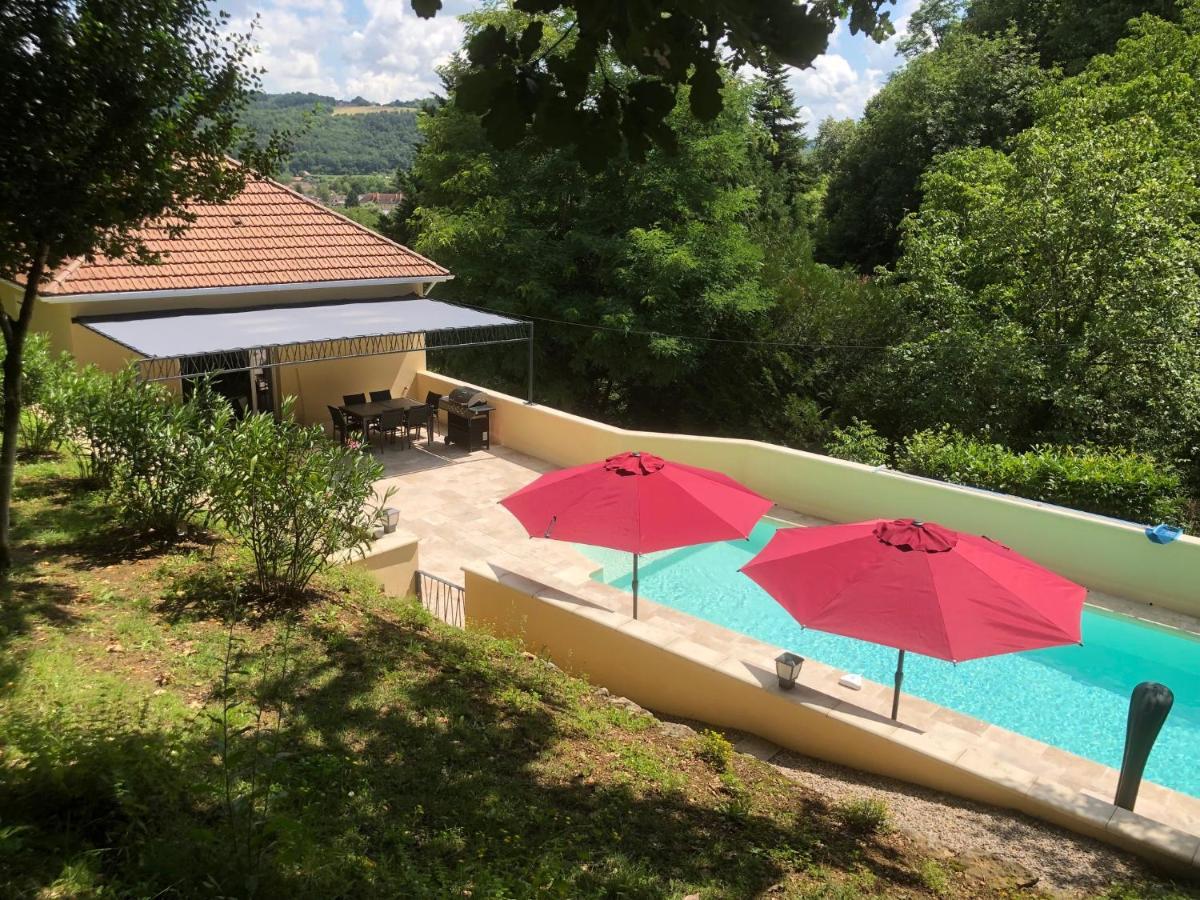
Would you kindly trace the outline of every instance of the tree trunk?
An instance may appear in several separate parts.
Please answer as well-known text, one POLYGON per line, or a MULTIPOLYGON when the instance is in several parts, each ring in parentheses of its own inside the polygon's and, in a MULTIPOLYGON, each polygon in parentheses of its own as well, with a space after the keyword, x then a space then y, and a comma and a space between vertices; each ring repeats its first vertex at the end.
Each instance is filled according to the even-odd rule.
POLYGON ((9 316, 6 311, 0 310, 0 324, 6 347, 6 353, 3 365, 3 406, 2 437, 0 441, 0 572, 7 573, 12 564, 12 551, 10 534, 10 510, 12 498, 22 405, 22 369, 24 345, 39 285, 44 271, 48 248, 42 243, 37 248, 26 274, 27 278, 20 309, 15 319, 9 316))

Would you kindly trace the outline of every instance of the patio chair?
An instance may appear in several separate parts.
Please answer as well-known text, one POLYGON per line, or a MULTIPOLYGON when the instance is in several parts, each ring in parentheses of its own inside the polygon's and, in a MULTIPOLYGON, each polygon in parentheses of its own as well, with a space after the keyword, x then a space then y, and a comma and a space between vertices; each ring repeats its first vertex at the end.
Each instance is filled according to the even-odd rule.
POLYGON ((438 417, 439 403, 443 395, 433 391, 428 391, 425 400, 425 405, 431 409, 430 420, 434 428, 435 434, 439 433, 440 422, 438 417))
POLYGON ((366 396, 362 393, 358 393, 354 394, 343 395, 343 405, 348 406, 366 403, 366 396))
POLYGON ((406 412, 402 410, 391 410, 383 413, 378 419, 376 429, 384 440, 394 443, 397 435, 406 427, 406 412))
POLYGON ((414 431, 419 438, 422 429, 428 429, 431 412, 428 406, 422 405, 409 408, 404 411, 404 418, 405 438, 408 444, 412 447, 413 435, 414 431))
POLYGON ((392 400, 392 397, 390 389, 385 389, 381 390, 373 390, 369 392, 371 402, 392 400))
POLYGON ((328 408, 331 418, 334 435, 343 446, 351 434, 362 434, 361 425, 357 421, 346 417, 340 409, 331 405, 328 408))

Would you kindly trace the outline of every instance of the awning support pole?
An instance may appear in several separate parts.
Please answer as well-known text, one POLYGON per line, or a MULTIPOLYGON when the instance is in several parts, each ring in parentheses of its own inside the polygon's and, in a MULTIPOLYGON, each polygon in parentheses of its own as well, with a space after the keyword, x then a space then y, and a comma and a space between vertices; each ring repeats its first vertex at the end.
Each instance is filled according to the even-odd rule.
POLYGON ((529 323, 528 348, 527 373, 528 382, 527 389, 527 405, 534 405, 534 324, 531 320, 529 323))

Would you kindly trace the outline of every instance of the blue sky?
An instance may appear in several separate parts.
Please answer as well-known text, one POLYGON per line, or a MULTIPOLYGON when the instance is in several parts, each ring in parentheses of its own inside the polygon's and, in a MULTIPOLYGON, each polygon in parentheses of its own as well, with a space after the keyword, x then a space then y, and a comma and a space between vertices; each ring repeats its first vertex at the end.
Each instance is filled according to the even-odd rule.
MULTIPOLYGON (((478 5, 470 0, 446 0, 444 10, 431 21, 414 16, 407 0, 224 0, 217 5, 233 14, 233 28, 244 29, 256 13, 259 18, 258 63, 268 69, 263 82, 268 91, 310 91, 348 99, 357 95, 379 102, 425 96, 440 87, 434 69, 459 46, 463 29, 454 16, 478 5)), ((811 127, 826 116, 855 117, 899 63, 894 51, 895 37, 882 45, 849 33, 843 24, 832 36, 828 51, 810 69, 793 71, 791 81, 811 127)), ((897 0, 891 15, 900 34, 918 0, 897 0)))

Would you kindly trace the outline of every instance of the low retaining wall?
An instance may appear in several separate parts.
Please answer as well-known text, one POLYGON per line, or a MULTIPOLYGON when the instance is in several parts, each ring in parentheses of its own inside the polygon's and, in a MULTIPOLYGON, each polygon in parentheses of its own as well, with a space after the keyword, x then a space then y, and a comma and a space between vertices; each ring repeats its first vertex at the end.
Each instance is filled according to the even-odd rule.
POLYGON ((412 533, 397 531, 375 540, 363 556, 350 558, 344 557, 338 561, 370 572, 376 577, 387 594, 402 597, 414 594, 414 578, 419 567, 418 538, 412 533))
POLYGON ((1195 875, 1199 838, 987 757, 976 750, 941 745, 922 732, 903 729, 865 710, 852 713, 836 708, 839 699, 799 685, 791 692, 779 690, 774 672, 764 666, 771 657, 752 661, 724 655, 654 625, 607 610, 520 576, 467 568, 465 572, 465 613, 468 626, 482 626, 504 637, 514 637, 563 668, 653 710, 755 734, 800 753, 994 805, 1014 809, 1129 850, 1175 872, 1195 875))
MULTIPOLYGON (((994 538, 1057 572, 1092 589, 1194 615, 1200 615, 1200 540, 1188 535, 1167 546, 1150 543, 1140 527, 1055 506, 983 492, 756 441, 632 431, 616 428, 482 388, 495 408, 491 438, 509 448, 560 466, 576 465, 627 450, 646 450, 677 461, 719 470, 788 509, 839 523, 879 517, 910 517, 939 522, 950 527, 994 538)), ((445 394, 463 382, 423 370, 414 381, 414 396, 423 397, 428 390, 445 394)))

